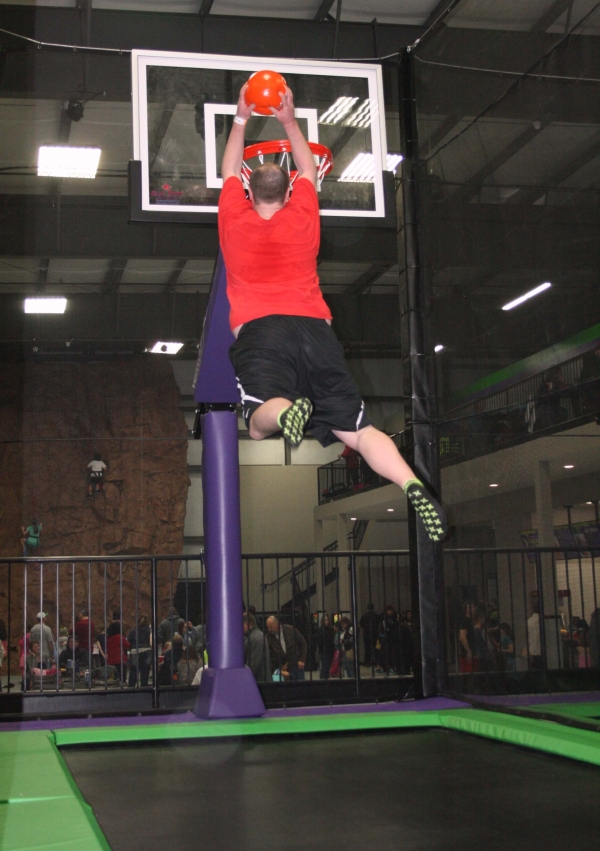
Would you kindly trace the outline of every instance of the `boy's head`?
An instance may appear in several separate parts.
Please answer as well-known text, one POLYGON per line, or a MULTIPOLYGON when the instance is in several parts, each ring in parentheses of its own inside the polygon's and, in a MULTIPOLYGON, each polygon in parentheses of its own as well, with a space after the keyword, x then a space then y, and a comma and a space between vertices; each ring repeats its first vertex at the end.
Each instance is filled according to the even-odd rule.
POLYGON ((273 163, 266 163, 253 170, 250 179, 251 200, 256 204, 270 204, 279 203, 283 205, 286 201, 289 187, 289 176, 286 171, 279 166, 273 163))

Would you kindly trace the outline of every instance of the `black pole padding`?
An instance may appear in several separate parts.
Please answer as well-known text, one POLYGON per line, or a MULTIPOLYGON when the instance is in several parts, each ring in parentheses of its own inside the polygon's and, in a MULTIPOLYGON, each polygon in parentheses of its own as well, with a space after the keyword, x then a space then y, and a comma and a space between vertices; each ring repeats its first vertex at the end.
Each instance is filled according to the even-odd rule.
MULTIPOLYGON (((397 201, 399 223, 399 268, 405 270, 400 280, 401 335, 406 429, 410 447, 407 460, 421 480, 438 496, 440 489, 439 450, 436 423, 436 403, 435 378, 432 366, 432 310, 431 285, 425 273, 420 211, 420 183, 415 70, 413 54, 405 48, 401 53, 399 68, 401 150, 403 155, 401 184, 397 201)), ((446 683, 445 622, 445 596, 441 545, 432 543, 409 502, 409 540, 413 621, 415 693, 418 698, 442 693, 446 683)))

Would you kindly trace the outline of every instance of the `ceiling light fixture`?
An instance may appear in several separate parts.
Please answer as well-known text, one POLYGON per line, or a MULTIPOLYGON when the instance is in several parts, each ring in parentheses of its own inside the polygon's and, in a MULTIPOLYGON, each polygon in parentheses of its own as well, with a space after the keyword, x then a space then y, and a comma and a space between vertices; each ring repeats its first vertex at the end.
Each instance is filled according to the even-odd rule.
POLYGON ((350 517, 351 521, 355 521, 358 519, 355 517, 351 517, 351 519, 350 517))
POLYGON ((441 352, 444 348, 445 347, 441 344, 439 344, 435 346, 434 351, 437 353, 441 352))
POLYGON ((66 298, 60 297, 39 297, 35 298, 26 298, 24 302, 24 312, 28 314, 64 314, 67 302, 66 298))
POLYGON ((38 176, 66 178, 78 178, 93 179, 96 175, 100 157, 101 149, 96 147, 47 146, 40 146, 38 156, 38 176))
POLYGON ((172 355, 178 353, 185 343, 179 342, 173 342, 157 341, 150 349, 146 350, 151 353, 166 354, 172 355))
POLYGON ((551 282, 544 282, 537 287, 521 296, 506 304, 502 308, 503 311, 507 311, 519 305, 529 299, 546 290, 552 286, 551 282))
MULTIPOLYGON (((346 168, 338 180, 340 182, 348 182, 373 183, 375 178, 375 166, 373 153, 360 152, 346 168)), ((387 170, 395 173, 398 165, 403 159, 402 154, 387 153, 387 170)))
POLYGON ((489 487, 494 488, 498 487, 500 486, 496 483, 493 483, 489 485, 489 487))
POLYGON ((358 97, 341 97, 336 100, 334 104, 323 113, 319 120, 319 124, 334 125, 342 120, 342 119, 352 108, 358 100, 358 97))
POLYGON ((567 469, 573 469, 574 467, 574 465, 572 464, 571 464, 564 465, 564 468, 567 469))
POLYGON ((387 511, 390 512, 394 512, 394 509, 392 508, 388 508, 387 511))

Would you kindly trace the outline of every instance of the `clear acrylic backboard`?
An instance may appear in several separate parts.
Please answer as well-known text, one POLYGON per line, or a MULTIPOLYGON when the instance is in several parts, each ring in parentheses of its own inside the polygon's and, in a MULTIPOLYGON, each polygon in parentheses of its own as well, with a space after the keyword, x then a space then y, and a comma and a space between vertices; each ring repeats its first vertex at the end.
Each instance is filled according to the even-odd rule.
MULTIPOLYGON (((235 111, 240 88, 252 73, 265 68, 281 72, 293 92, 297 118, 307 140, 328 146, 333 154, 334 167, 322 183, 319 200, 323 217, 364 218, 377 220, 386 217, 383 171, 394 167, 400 155, 388 160, 381 68, 372 64, 263 58, 132 50, 134 157, 141 165, 139 209, 148 212, 176 213, 180 222, 188 213, 195 221, 201 213, 214 220, 222 181, 219 168, 235 111)), ((283 138, 283 127, 274 117, 251 116, 246 127, 245 144, 283 138)))

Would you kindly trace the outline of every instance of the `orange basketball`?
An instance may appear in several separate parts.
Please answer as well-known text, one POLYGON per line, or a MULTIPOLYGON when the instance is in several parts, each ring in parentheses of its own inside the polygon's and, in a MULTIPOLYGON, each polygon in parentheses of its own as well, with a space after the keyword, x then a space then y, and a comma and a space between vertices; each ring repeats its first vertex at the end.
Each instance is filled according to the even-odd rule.
POLYGON ((269 70, 262 70, 254 73, 248 80, 248 86, 245 93, 245 100, 248 105, 255 104, 254 112, 264 115, 271 115, 270 107, 278 108, 281 103, 281 95, 286 91, 286 82, 283 76, 277 72, 269 70))

